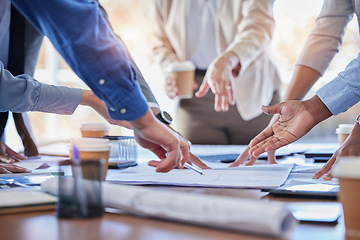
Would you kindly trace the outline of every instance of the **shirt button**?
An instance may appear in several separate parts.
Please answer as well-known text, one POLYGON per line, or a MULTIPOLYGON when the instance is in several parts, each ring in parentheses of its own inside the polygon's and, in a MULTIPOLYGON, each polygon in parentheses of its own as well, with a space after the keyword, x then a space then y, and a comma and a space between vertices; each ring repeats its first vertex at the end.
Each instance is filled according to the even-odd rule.
POLYGON ((113 108, 109 108, 111 109, 109 110, 114 112, 116 110, 113 108))
POLYGON ((69 112, 65 112, 65 115, 71 115, 71 113, 69 112))
POLYGON ((100 85, 102 85, 106 82, 105 81, 104 79, 100 79, 99 82, 100 85))
POLYGON ((120 111, 121 114, 125 114, 127 110, 124 108, 123 107, 120 111))

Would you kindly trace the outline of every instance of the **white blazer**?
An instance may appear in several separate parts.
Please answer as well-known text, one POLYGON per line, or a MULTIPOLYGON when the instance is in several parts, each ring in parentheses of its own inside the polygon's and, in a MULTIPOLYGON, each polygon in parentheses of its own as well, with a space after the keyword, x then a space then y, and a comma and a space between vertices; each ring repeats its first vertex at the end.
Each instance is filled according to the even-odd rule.
MULTIPOLYGON (((239 75, 235 80, 235 91, 236 105, 239 113, 244 120, 250 120, 258 116, 262 113, 261 106, 269 104, 272 99, 274 91, 279 89, 280 85, 280 76, 274 61, 271 56, 269 47, 275 23, 273 16, 273 4, 274 0, 219 0, 219 6, 217 11, 216 28, 216 45, 218 54, 227 51, 233 51, 239 58, 241 66, 241 71, 239 75)), ((154 14, 156 23, 154 26, 155 30, 155 39, 154 52, 158 61, 163 69, 171 62, 187 60, 186 51, 185 11, 187 2, 192 0, 155 0, 154 14)))

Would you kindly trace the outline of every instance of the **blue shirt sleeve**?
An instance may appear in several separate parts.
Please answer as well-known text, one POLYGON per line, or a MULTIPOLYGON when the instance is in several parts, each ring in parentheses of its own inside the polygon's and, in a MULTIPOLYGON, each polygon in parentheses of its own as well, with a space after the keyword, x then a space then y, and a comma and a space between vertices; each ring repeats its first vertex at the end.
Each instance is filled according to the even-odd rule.
POLYGON ((140 90, 139 84, 136 80, 136 74, 130 62, 127 57, 125 46, 118 40, 105 20, 99 10, 98 2, 91 0, 11 0, 15 7, 42 33, 47 36, 57 50, 77 75, 92 89, 95 94, 105 102, 108 108, 111 118, 118 120, 134 120, 142 116, 149 109, 146 101, 140 90))
POLYGON ((19 112, 36 111, 71 115, 80 103, 82 96, 82 90, 80 89, 49 85, 41 83, 28 75, 19 75, 15 77, 8 71, 4 68, 2 63, 0 61, 0 111, 2 112, 6 111, 19 112))
POLYGON ((317 95, 330 111, 334 115, 344 112, 354 105, 360 101, 360 53, 356 58, 352 60, 343 72, 342 72, 330 82, 316 92, 317 95))

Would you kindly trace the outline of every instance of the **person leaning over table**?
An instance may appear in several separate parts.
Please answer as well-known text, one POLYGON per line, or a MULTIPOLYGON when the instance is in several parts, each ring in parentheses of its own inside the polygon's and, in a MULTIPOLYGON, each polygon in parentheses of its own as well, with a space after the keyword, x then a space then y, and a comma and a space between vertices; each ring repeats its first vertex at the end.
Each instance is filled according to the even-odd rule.
MULTIPOLYGON (((353 17, 355 12, 359 23, 360 11, 360 0, 346 0, 342 1, 328 0, 323 3, 322 9, 316 20, 316 24, 307 39, 299 57, 293 74, 291 82, 284 96, 283 101, 294 100, 298 100, 302 99, 315 83, 324 73, 335 55, 339 50, 345 30, 347 25, 353 17)), ((354 147, 353 141, 343 144, 339 149, 322 169, 314 175, 314 178, 318 178, 329 171, 335 160, 341 156, 353 154, 358 152, 354 147)), ((257 160, 257 156, 252 156, 248 153, 249 148, 233 163, 229 166, 237 166, 249 159, 246 165, 251 165, 257 160)), ((275 150, 268 152, 268 161, 275 164, 275 150)), ((270 128, 280 117, 276 114, 272 119, 268 127, 270 128)), ((327 174, 324 179, 331 179, 331 174, 327 174)), ((350 87, 345 84, 338 88, 341 90, 343 86, 350 87)), ((353 73, 346 73, 348 75, 353 73)))
MULTIPOLYGON (((72 114, 79 104, 91 106, 110 123, 128 127, 132 125, 125 121, 112 120, 109 116, 104 102, 94 95, 92 91, 49 85, 40 83, 33 78, 34 71, 39 50, 42 42, 43 36, 12 7, 9 0, 2 0, 0 3, 3 21, 8 21, 8 24, 1 24, 1 31, 8 34, 1 35, 0 53, 0 112, 4 112, 11 111, 20 113, 30 111, 37 111, 64 114, 72 114), (15 58, 17 62, 17 72, 25 73, 14 77, 4 66, 10 62, 9 58, 15 58), (21 41, 16 41, 19 33, 25 37, 21 41), (19 27, 24 30, 18 30, 14 35, 13 28, 19 27), (19 48, 16 44, 24 44, 19 48), (18 48, 15 52, 13 48, 18 48), (11 25, 15 22, 15 26, 11 25)), ((25 160, 26 156, 20 154, 14 151, 5 144, 5 142, 0 141, 0 162, 11 163, 18 161, 25 160)), ((141 88, 148 101, 157 106, 156 100, 140 73, 136 66, 135 67, 141 88)), ((10 171, 27 171, 26 169, 18 167, 11 167, 4 165, 2 169, 7 169, 10 171)), ((9 171, 3 171, 5 174, 9 171)))
MULTIPOLYGON (((196 85, 201 87, 197 90, 196 96, 191 99, 180 99, 176 115, 176 125, 179 131, 194 144, 248 144, 251 139, 268 124, 271 118, 261 112, 261 104, 274 104, 279 102, 280 77, 270 52, 270 44, 275 23, 273 16, 273 0, 218 0, 194 0, 190 1, 176 0, 154 0, 154 18, 156 22, 154 26, 155 40, 153 51, 164 72, 167 66, 173 62, 189 60, 193 62, 197 69, 195 73, 196 85), (212 93, 207 91, 211 89, 212 93)), ((166 81, 167 95, 173 99, 177 93, 174 79, 167 78, 166 81)))
MULTIPOLYGON (((41 112, 62 114, 69 115, 73 113, 79 104, 90 106, 102 116, 106 120, 111 124, 132 128, 128 122, 111 119, 108 113, 104 102, 97 97, 91 90, 85 90, 60 86, 50 85, 38 82, 36 79, 29 75, 25 74, 14 76, 7 70, 6 70, 3 65, 0 61, 0 112, 8 111, 19 112, 37 111, 41 112)), ((26 159, 26 157, 14 151, 4 143, 0 141, 0 162, 12 163, 26 159)), ((134 67, 137 71, 140 86, 142 91, 152 106, 153 112, 160 111, 156 100, 137 67, 134 67)), ((192 156, 195 163, 197 158, 192 156)), ((13 169, 19 171, 18 167, 13 169)), ((206 167, 201 165, 199 160, 198 165, 206 167)))
POLYGON ((98 2, 94 1, 74 0, 35 0, 31 1, 19 0, 11 0, 14 5, 43 35, 47 36, 60 54, 75 72, 93 91, 106 104, 110 117, 115 120, 125 120, 129 122, 134 130, 135 138, 141 146, 150 150, 159 157, 160 161, 151 162, 158 172, 167 172, 177 166, 185 163, 189 158, 189 144, 176 133, 156 119, 149 109, 148 105, 143 95, 140 91, 135 72, 126 54, 126 49, 119 39, 114 34, 99 10, 98 2))

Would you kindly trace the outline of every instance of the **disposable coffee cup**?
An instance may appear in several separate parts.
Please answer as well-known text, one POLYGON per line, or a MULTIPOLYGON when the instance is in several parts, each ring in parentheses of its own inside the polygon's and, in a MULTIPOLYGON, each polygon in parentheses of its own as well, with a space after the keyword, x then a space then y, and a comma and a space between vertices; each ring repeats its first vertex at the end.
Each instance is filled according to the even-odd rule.
POLYGON ((178 88, 178 92, 177 96, 180 98, 184 99, 188 99, 193 97, 193 92, 194 92, 193 88, 195 72, 195 66, 192 62, 188 61, 184 61, 182 62, 177 62, 171 63, 166 67, 165 71, 168 78, 175 79, 176 81, 176 87, 178 88))
POLYGON ((108 124, 105 122, 83 122, 80 128, 82 137, 86 138, 89 137, 96 137, 101 138, 108 134, 110 128, 108 124))
MULTIPOLYGON (((98 138, 78 138, 71 140, 70 149, 70 159, 72 160, 74 159, 73 152, 73 147, 75 145, 79 152, 79 157, 81 162, 88 161, 92 161, 96 160, 103 159, 104 163, 102 169, 103 169, 102 174, 102 179, 105 181, 109 163, 109 155, 111 146, 108 139, 98 138)), ((92 172, 89 172, 83 169, 84 178, 92 178, 92 172)))
POLYGON ((353 128, 354 124, 339 124, 338 128, 336 129, 336 133, 338 137, 339 144, 342 145, 345 141, 351 132, 353 128))
POLYGON ((339 197, 343 207, 344 217, 346 232, 346 240, 360 239, 360 187, 360 157, 343 157, 338 160, 332 171, 332 174, 339 179, 340 188, 339 197))

